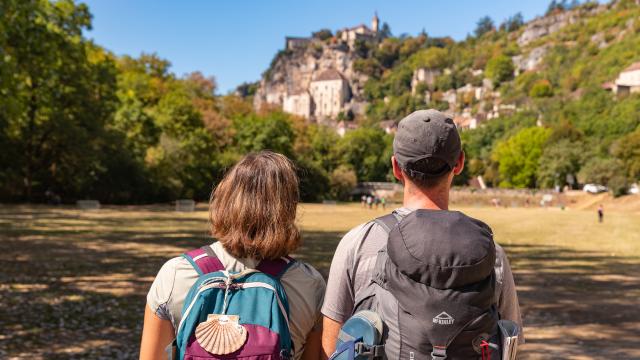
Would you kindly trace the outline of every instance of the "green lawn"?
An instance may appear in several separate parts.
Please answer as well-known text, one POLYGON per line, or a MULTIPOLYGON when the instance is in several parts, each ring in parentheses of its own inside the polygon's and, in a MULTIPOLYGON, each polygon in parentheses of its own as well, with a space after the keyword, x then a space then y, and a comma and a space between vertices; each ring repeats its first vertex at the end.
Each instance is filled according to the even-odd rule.
MULTIPOLYGON (((208 242, 206 218, 206 209, 193 213, 176 213, 169 207, 110 207, 97 211, 80 211, 75 209, 32 206, 0 206, 0 339, 0 358, 24 358, 33 353, 36 359, 136 358, 146 291, 161 264, 170 257, 208 242)), ((547 209, 466 208, 461 210, 488 223, 494 230, 496 240, 507 249, 514 270, 524 316, 527 344, 522 347, 521 359, 552 358, 588 359, 606 356, 618 359, 640 358, 640 214, 607 212, 604 224, 597 223, 594 212, 547 209)), ((355 205, 301 205, 299 222, 304 232, 305 242, 296 257, 310 262, 326 275, 337 241, 350 227, 384 213, 381 209, 373 211, 355 205)))

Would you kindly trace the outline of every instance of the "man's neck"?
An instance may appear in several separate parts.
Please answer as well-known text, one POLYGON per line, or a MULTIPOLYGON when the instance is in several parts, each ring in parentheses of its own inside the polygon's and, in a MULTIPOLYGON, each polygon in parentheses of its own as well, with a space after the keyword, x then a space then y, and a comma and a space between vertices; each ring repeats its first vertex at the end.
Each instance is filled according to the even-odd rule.
POLYGON ((424 190, 411 186, 409 188, 405 187, 403 198, 403 206, 407 208, 414 209, 446 210, 448 210, 449 200, 449 186, 443 186, 432 189, 424 190))

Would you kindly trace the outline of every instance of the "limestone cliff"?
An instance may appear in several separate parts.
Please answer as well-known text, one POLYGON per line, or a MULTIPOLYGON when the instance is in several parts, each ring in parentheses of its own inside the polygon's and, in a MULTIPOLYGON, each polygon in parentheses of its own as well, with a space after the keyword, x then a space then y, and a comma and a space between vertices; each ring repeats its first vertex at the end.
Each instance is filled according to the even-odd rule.
MULTIPOLYGON (((355 72, 353 68, 353 63, 358 57, 355 52, 345 43, 330 43, 316 39, 311 39, 307 41, 287 42, 287 48, 276 55, 270 67, 264 74, 254 98, 254 106, 258 109, 266 104, 282 107, 288 99, 309 92, 311 83, 324 71, 333 70, 339 72, 347 84, 347 92, 343 96, 342 112, 346 113, 351 112, 355 115, 364 113, 363 86, 367 79, 365 75, 355 72)), ((310 101, 309 117, 318 120, 314 113, 314 102, 310 101)), ((301 110, 297 114, 305 117, 305 112, 301 110)))

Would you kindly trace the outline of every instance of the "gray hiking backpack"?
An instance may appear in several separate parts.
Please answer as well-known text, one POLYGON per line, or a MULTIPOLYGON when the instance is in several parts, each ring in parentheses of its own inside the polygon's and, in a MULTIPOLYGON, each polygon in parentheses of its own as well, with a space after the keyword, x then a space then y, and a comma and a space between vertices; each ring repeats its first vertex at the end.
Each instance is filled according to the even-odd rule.
POLYGON ((431 210, 417 210, 402 218, 395 213, 374 220, 389 234, 387 244, 378 253, 372 283, 356 296, 354 312, 369 309, 379 314, 385 325, 383 335, 386 358, 391 359, 480 359, 491 353, 491 357, 500 359, 498 328, 499 315, 496 308, 494 267, 496 259, 496 252, 491 230, 487 224, 458 212, 431 210))

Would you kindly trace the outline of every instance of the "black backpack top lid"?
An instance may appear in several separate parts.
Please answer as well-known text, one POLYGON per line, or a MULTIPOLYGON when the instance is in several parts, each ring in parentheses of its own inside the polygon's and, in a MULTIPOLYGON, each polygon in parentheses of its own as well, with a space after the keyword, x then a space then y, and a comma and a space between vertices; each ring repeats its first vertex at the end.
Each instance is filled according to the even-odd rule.
POLYGON ((387 248, 389 258, 401 273, 415 281, 437 289, 448 289, 460 287, 483 281, 491 276, 495 262, 496 255, 492 232, 488 225, 476 219, 471 218, 459 212, 440 210, 429 210, 421 209, 413 212, 404 217, 390 232, 387 248))

